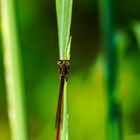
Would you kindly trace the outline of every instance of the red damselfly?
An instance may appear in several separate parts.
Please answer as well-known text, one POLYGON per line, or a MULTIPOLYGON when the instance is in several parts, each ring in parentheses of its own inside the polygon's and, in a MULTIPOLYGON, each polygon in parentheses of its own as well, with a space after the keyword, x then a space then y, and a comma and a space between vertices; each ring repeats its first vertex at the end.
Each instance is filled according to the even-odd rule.
POLYGON ((58 102, 57 110, 56 119, 56 125, 55 123, 56 131, 56 140, 59 140, 60 132, 61 122, 62 118, 61 116, 62 112, 62 108, 63 94, 65 81, 66 83, 68 79, 68 74, 70 63, 70 61, 68 60, 59 60, 58 63, 59 67, 60 66, 59 70, 60 80, 60 88, 58 102))

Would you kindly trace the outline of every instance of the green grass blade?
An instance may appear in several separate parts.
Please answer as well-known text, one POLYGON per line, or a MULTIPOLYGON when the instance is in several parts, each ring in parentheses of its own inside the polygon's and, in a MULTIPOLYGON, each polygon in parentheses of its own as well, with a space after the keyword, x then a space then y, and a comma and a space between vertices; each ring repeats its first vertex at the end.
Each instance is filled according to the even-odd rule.
POLYGON ((63 117, 62 122, 62 123, 61 126, 62 124, 61 129, 60 136, 60 140, 68 140, 68 117, 67 102, 67 81, 64 86, 63 101, 63 114, 62 119, 63 117))
POLYGON ((137 41, 139 49, 140 49, 140 23, 136 22, 135 21, 132 25, 132 27, 131 27, 133 32, 134 32, 135 37, 137 41))
POLYGON ((118 92, 116 93, 117 85, 117 81, 116 80, 118 73, 118 67, 115 67, 119 64, 117 64, 118 59, 116 56, 116 50, 117 50, 114 46, 114 36, 115 30, 114 26, 115 14, 115 9, 114 4, 115 6, 115 1, 111 0, 98 0, 99 4, 100 20, 102 36, 102 44, 105 49, 106 55, 106 63, 107 61, 105 68, 106 72, 105 75, 107 75, 106 77, 107 89, 106 96, 108 104, 108 108, 106 116, 106 140, 121 140, 122 138, 121 121, 120 104, 118 104, 118 99, 117 101, 116 94, 118 97, 118 92))
MULTIPOLYGON (((56 11, 57 15, 58 31, 59 49, 59 54, 60 58, 58 59, 63 60, 70 60, 71 41, 72 37, 70 35, 71 20, 72 16, 72 10, 73 0, 56 0, 56 11)), ((63 117, 61 125, 60 135, 60 139, 63 140, 68 140, 68 119, 67 102, 67 82, 65 82, 64 89, 63 97, 64 95, 63 102, 63 112, 62 117, 63 117)))
POLYGON ((56 0, 56 9, 57 15, 58 27, 58 31, 59 47, 60 59, 62 60, 66 60, 70 57, 67 57, 67 53, 66 55, 68 48, 69 45, 70 47, 69 43, 71 42, 70 35, 71 18, 72 16, 72 8, 73 0, 56 0))
POLYGON ((17 29, 17 25, 15 9, 15 0, 1 0, 1 10, 2 30, 3 48, 3 52, 5 71, 6 88, 7 92, 8 110, 10 124, 12 137, 12 140, 28 140, 28 131, 27 122, 26 109, 25 96, 23 80, 22 74, 22 70, 20 58, 20 52, 19 48, 20 44, 18 31, 17 29))

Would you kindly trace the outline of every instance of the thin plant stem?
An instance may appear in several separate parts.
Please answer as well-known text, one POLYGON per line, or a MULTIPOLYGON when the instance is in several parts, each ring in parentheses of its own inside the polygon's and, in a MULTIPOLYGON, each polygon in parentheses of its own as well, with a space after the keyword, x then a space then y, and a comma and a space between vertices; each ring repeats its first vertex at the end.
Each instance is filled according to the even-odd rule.
POLYGON ((99 0, 99 6, 100 18, 102 37, 102 44, 105 49, 107 61, 105 68, 105 70, 107 77, 106 76, 107 82, 107 98, 108 106, 106 118, 106 140, 121 140, 122 136, 121 134, 120 113, 120 106, 118 101, 116 97, 117 97, 118 92, 116 92, 117 90, 117 85, 116 81, 117 81, 118 72, 117 63, 118 59, 115 54, 116 54, 116 49, 114 46, 114 30, 115 32, 114 23, 114 19, 115 15, 114 13, 115 11, 113 6, 115 2, 116 1, 110 0, 99 0))
POLYGON ((17 27, 18 27, 15 9, 15 0, 1 0, 1 11, 2 29, 3 49, 4 64, 5 70, 5 76, 7 95, 8 111, 11 133, 12 140, 28 140, 28 131, 27 116, 25 99, 24 84, 23 79, 21 62, 20 49, 20 41, 18 32, 17 27))
POLYGON ((139 50, 140 48, 140 23, 139 22, 135 22, 133 23, 131 29, 132 27, 132 32, 133 32, 138 44, 139 50))
MULTIPOLYGON (((59 49, 59 60, 70 60, 71 41, 70 31, 72 15, 72 10, 73 0, 56 0, 56 9, 57 17, 58 31, 59 49)), ((62 111, 62 115, 60 131, 60 140, 68 140, 68 117, 67 100, 67 81, 66 79, 64 83, 63 98, 62 111)))
POLYGON ((63 107, 62 105, 63 111, 63 112, 62 116, 63 114, 62 119, 63 117, 62 121, 63 119, 62 124, 62 126, 61 129, 62 127, 60 135, 60 140, 68 140, 68 112, 67 105, 68 107, 67 103, 68 105, 67 100, 67 83, 66 81, 64 85, 63 100, 63 107))

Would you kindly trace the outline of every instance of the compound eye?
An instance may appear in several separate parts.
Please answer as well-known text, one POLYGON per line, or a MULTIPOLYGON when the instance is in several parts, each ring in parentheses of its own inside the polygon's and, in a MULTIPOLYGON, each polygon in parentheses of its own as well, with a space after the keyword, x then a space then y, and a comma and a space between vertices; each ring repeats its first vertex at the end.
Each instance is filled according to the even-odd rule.
POLYGON ((66 65, 70 65, 70 61, 68 61, 67 60, 66 65))
POLYGON ((58 60, 57 64, 60 65, 70 65, 70 60, 58 60))
POLYGON ((61 65, 62 63, 61 59, 60 61, 59 59, 57 62, 58 65, 61 65))

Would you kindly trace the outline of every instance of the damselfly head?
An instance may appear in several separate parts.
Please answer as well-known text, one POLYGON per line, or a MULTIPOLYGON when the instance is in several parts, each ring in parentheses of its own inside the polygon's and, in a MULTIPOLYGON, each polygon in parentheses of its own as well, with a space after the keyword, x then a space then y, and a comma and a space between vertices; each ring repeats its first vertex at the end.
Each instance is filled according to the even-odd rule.
POLYGON ((61 65, 65 65, 69 66, 70 64, 70 60, 58 60, 58 63, 57 61, 58 65, 63 66, 61 65))
POLYGON ((67 81, 68 77, 68 73, 70 64, 70 60, 60 60, 57 62, 60 67, 59 69, 59 73, 60 77, 64 77, 67 81))

